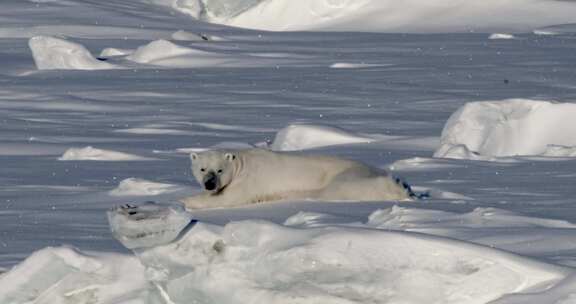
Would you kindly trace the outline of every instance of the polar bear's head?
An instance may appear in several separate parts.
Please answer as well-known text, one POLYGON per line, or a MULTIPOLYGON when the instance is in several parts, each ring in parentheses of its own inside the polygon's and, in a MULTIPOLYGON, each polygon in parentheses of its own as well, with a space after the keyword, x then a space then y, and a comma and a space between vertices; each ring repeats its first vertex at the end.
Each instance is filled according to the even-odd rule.
POLYGON ((232 180, 234 172, 234 163, 237 157, 234 153, 219 151, 205 151, 207 152, 195 153, 191 153, 190 157, 192 162, 192 172, 197 181, 201 184, 204 189, 215 194, 219 194, 232 180))

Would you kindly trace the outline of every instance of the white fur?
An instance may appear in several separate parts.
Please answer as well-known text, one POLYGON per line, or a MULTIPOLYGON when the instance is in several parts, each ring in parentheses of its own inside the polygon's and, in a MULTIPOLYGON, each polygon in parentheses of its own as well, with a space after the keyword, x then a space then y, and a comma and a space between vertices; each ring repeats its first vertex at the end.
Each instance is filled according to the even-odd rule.
POLYGON ((279 200, 305 199, 359 201, 410 200, 408 191, 382 170, 370 167, 358 162, 327 156, 311 156, 273 152, 261 149, 233 151, 209 151, 191 155, 193 175, 204 188, 203 182, 211 177, 218 176, 217 188, 192 197, 181 200, 188 209, 204 208, 229 207, 279 200))

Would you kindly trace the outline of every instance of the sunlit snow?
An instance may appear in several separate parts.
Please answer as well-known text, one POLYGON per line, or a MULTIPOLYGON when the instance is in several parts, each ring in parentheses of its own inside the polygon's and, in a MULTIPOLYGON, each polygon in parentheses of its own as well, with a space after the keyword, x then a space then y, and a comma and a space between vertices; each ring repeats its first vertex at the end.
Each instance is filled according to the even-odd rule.
POLYGON ((576 94, 576 17, 574 1, 533 0, 491 1, 381 1, 313 0, 300 2, 283 0, 249 1, 203 0, 5 0, 0 11, 0 164, 0 304, 135 304, 320 303, 459 304, 574 303, 576 296, 576 211, 574 207, 576 168, 575 106, 576 94), (419 193, 429 193, 428 199, 405 202, 358 202, 290 201, 186 212, 177 200, 203 191, 190 174, 189 153, 217 148, 235 149, 252 147, 295 153, 326 154, 360 161, 403 178, 419 193))

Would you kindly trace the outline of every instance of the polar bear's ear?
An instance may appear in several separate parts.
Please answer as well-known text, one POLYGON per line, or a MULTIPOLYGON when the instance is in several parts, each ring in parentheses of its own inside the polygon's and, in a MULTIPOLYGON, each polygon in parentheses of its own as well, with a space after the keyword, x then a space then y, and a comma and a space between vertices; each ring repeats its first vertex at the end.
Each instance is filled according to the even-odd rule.
POLYGON ((236 155, 235 155, 232 153, 226 153, 225 155, 225 159, 229 161, 232 161, 236 159, 236 155))
POLYGON ((191 160, 193 160, 193 161, 198 159, 198 154, 194 152, 193 151, 190 155, 191 160))

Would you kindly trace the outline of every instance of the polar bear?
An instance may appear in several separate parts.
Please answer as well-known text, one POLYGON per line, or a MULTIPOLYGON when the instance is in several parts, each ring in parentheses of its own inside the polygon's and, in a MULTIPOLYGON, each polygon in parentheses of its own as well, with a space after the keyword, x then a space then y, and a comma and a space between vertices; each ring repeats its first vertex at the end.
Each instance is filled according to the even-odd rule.
POLYGON ((202 194, 180 200, 188 209, 230 207, 280 200, 309 199, 333 201, 372 201, 395 200, 409 200, 415 196, 409 186, 380 169, 370 167, 359 162, 333 157, 274 152, 262 149, 249 149, 245 150, 214 150, 197 153, 191 153, 192 173, 205 190, 202 194))

